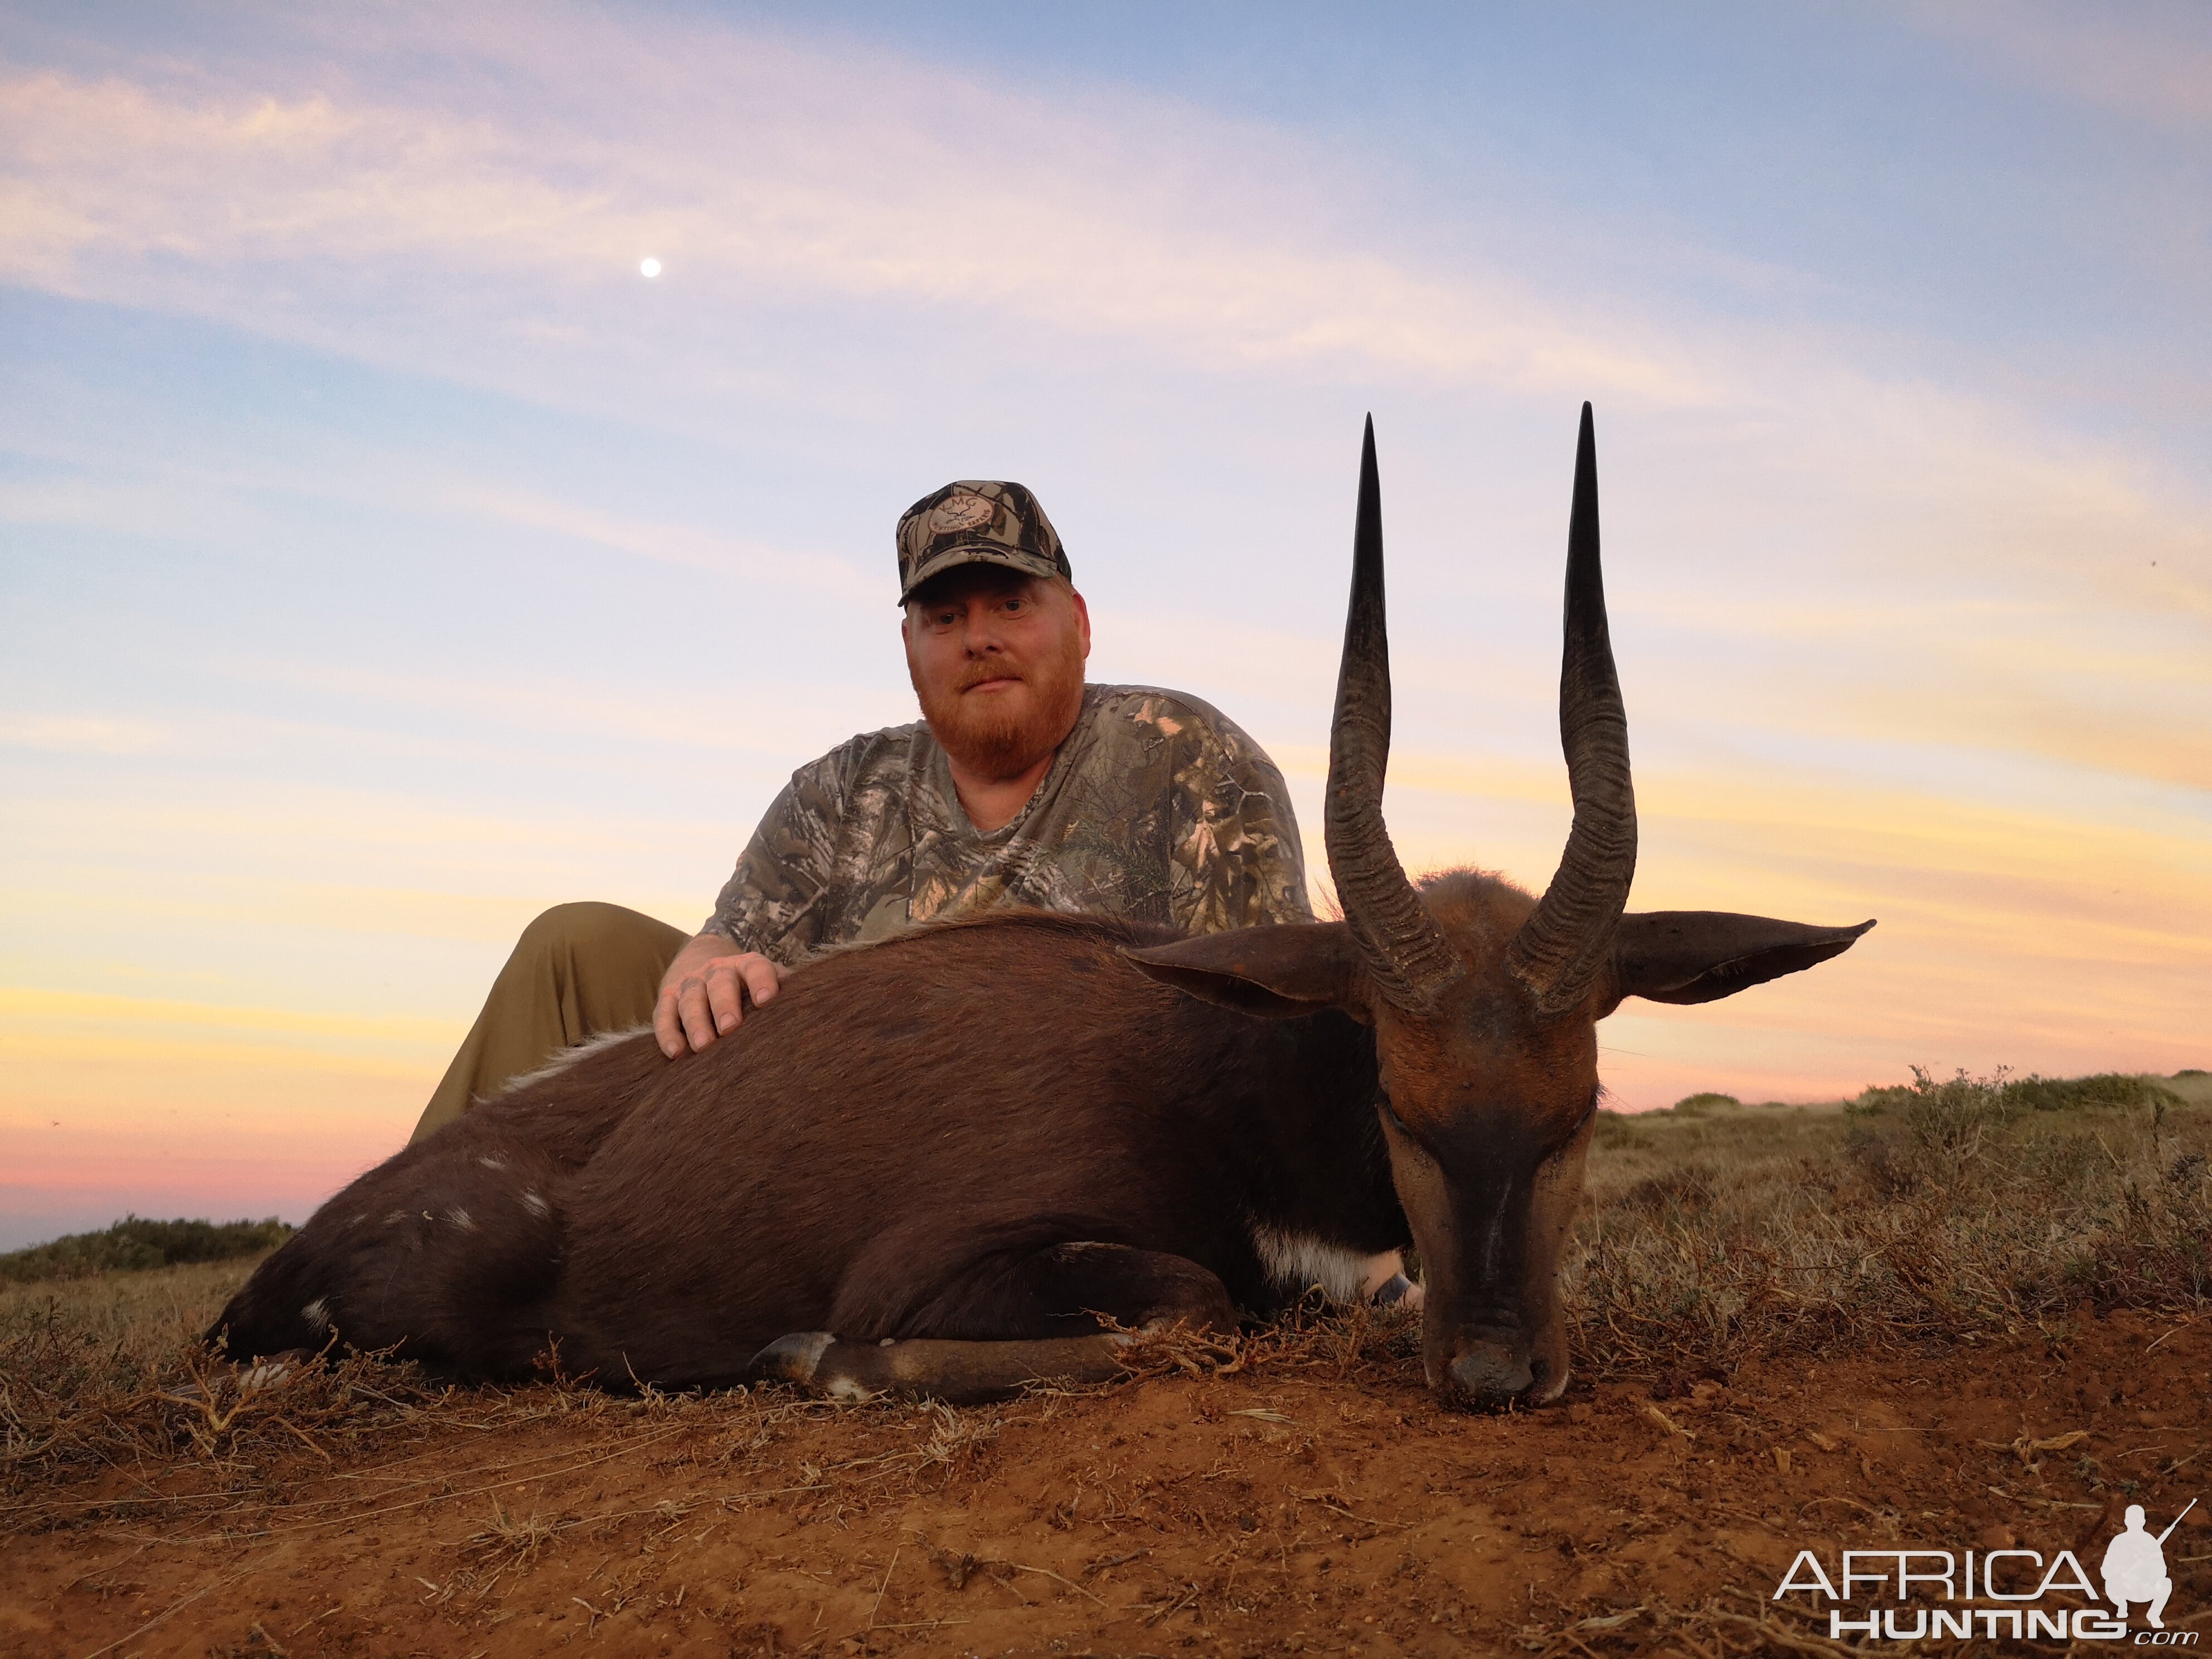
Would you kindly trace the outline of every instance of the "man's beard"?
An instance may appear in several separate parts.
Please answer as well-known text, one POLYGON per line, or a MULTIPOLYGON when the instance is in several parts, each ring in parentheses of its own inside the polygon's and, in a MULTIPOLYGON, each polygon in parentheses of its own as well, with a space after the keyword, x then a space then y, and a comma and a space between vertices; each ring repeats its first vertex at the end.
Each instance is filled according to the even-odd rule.
POLYGON ((988 778, 1013 778, 1052 753, 1071 732, 1082 706, 1085 659, 1081 637, 1072 629, 1057 655, 1016 668, 1001 659, 988 659, 967 664, 952 690, 934 695, 908 667, 925 720, 936 740, 963 769, 988 778), (1017 678, 1025 683, 1030 694, 973 698, 963 695, 968 688, 994 678, 1017 678))

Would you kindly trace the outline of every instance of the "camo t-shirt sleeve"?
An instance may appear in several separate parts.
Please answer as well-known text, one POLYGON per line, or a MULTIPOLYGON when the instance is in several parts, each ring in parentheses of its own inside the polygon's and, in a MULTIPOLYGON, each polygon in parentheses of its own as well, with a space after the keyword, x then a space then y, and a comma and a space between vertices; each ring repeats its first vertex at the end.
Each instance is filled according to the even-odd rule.
POLYGON ((1265 924, 1310 921, 1300 840, 1289 793, 1280 773, 1265 752, 1236 723, 1195 699, 1186 699, 1197 718, 1180 737, 1185 740, 1170 796, 1174 871, 1170 902, 1171 921, 1180 933, 1193 935, 1265 924))
POLYGON ((836 866, 840 826, 844 817, 843 774, 849 744, 799 769, 772 802, 719 896, 714 913, 702 930, 726 933, 742 951, 757 951, 789 965, 828 940, 822 937, 821 910, 836 866))

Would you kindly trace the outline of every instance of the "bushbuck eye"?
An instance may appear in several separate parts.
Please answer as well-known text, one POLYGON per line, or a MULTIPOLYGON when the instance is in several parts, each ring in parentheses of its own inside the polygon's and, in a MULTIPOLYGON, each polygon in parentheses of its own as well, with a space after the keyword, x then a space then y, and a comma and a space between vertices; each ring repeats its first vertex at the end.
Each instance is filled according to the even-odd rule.
POLYGON ((1423 1139, 1411 1130, 1395 1113, 1386 1094, 1377 1098, 1377 1109, 1386 1121, 1389 1128, 1431 1156, 1434 1156, 1423 1139))
POLYGON ((1587 1107, 1571 1128, 1546 1151, 1543 1161, 1548 1162, 1566 1151, 1589 1125, 1598 1109, 1598 1092, 1594 1091, 1587 1107))

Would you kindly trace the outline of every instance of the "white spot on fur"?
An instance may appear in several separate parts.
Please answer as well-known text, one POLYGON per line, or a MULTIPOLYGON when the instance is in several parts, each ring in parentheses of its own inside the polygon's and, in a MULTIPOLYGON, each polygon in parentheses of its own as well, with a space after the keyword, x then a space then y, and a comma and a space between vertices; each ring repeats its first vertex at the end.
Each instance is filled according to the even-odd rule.
POLYGON ((327 1304, 324 1298, 319 1297, 311 1301, 301 1309, 301 1316, 310 1328, 318 1331, 327 1330, 330 1322, 327 1304))
POLYGON ((387 1225, 398 1224, 410 1218, 410 1212, 404 1210, 395 1210, 386 1215, 385 1221, 387 1225))
POLYGON ((456 1206, 447 1212, 447 1219, 455 1226, 464 1231, 474 1231, 477 1226, 472 1217, 465 1208, 456 1206))
POLYGON ((358 1226, 366 1223, 370 1218, 365 1212, 353 1217, 349 1224, 352 1226, 358 1226))
POLYGON ((478 1157, 477 1160, 480 1166, 495 1172, 504 1171, 507 1166, 504 1159, 495 1156, 486 1155, 478 1157))
POLYGON ((533 1190, 525 1190, 521 1195, 521 1201, 532 1213, 542 1218, 550 1215, 550 1206, 544 1197, 533 1190))
POLYGON ((864 1402, 876 1398, 876 1393, 853 1378, 841 1376, 830 1382, 826 1391, 830 1398, 850 1402, 864 1402))
POLYGON ((1254 1245, 1269 1279, 1277 1288, 1295 1295, 1317 1285, 1330 1300, 1348 1304, 1358 1298, 1368 1259, 1358 1252, 1304 1235, 1295 1234, 1256 1223, 1250 1231, 1254 1245))
POLYGON ((564 1050, 535 1070, 514 1077, 489 1098, 498 1098, 550 1078, 600 1050, 652 1031, 652 1025, 647 1024, 624 1029, 599 1033, 564 1050))

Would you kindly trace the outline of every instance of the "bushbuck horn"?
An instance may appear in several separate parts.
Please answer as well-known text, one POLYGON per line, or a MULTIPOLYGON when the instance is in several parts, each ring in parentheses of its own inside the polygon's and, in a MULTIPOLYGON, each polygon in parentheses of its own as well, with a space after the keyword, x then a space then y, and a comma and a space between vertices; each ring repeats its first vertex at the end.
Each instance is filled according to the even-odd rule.
POLYGON ((1459 957, 1427 911, 1395 854, 1383 821, 1382 800, 1391 730, 1391 693, 1386 624, 1379 486, 1371 415, 1365 427, 1356 520, 1353 572, 1333 725, 1325 810, 1325 838, 1328 863, 1349 927, 1381 994, 1407 1013, 1426 1012, 1440 991, 1465 971, 1459 957))
POLYGON ((1637 824, 1625 709, 1611 650, 1601 570, 1599 515, 1592 410, 1586 401, 1582 412, 1569 534, 1560 699, 1560 726, 1574 805, 1573 823, 1561 863, 1538 905, 1509 946, 1507 966, 1532 990, 1539 1012, 1555 1015, 1579 1003, 1609 959, 1615 928, 1626 906, 1637 860, 1637 824))

